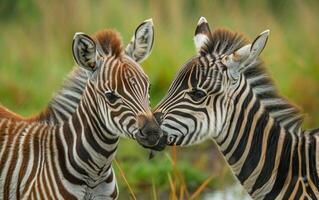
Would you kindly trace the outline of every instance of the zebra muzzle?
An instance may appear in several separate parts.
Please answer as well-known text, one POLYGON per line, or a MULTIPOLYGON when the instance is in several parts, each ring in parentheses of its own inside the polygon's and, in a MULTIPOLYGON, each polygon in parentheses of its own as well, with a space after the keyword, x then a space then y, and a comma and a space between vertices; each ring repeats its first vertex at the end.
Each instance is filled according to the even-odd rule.
POLYGON ((136 134, 136 138, 138 142, 142 144, 143 146, 150 147, 157 145, 160 139, 160 133, 156 132, 150 132, 142 133, 142 131, 140 131, 140 132, 136 134))
POLYGON ((138 127, 139 127, 139 131, 136 135, 136 140, 144 147, 156 150, 162 150, 165 146, 165 144, 163 148, 163 133, 160 127, 153 116, 154 115, 149 116, 143 115, 139 115, 137 119, 138 127))

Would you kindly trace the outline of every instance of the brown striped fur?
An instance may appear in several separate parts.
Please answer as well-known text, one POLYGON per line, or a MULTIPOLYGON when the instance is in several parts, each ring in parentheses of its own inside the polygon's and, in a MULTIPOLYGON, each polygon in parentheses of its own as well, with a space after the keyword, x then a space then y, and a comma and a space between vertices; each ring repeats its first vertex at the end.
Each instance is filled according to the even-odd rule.
MULTIPOLYGON (((91 199, 95 196, 114 199, 118 198, 116 179, 111 166, 111 162, 115 155, 119 138, 118 134, 119 130, 110 129, 101 116, 109 116, 103 113, 110 110, 99 109, 114 106, 110 100, 97 92, 105 92, 110 90, 105 84, 110 80, 116 81, 119 79, 108 77, 108 70, 120 71, 123 77, 129 74, 136 76, 137 84, 141 86, 136 93, 142 97, 135 97, 135 91, 129 91, 130 95, 122 94, 120 97, 134 99, 139 106, 137 110, 128 104, 115 105, 123 107, 119 110, 129 112, 125 116, 131 120, 137 118, 136 113, 147 115, 151 112, 148 103, 148 90, 149 82, 147 77, 136 62, 122 55, 123 50, 120 37, 117 32, 110 30, 105 30, 94 34, 93 39, 98 47, 104 51, 103 59, 113 61, 101 63, 96 79, 88 81, 92 74, 82 70, 74 70, 68 78, 62 89, 49 104, 45 110, 39 114, 28 118, 19 115, 0 105, 0 199, 84 199, 91 199), (83 143, 93 145, 91 149, 86 147, 83 143), (101 101, 91 101, 94 97, 101 101), (76 151, 72 151, 73 147, 76 147, 76 151), (106 63, 112 66, 104 66, 106 63), (124 66, 125 70, 118 66, 124 66), (94 155, 104 155, 96 157, 94 155)), ((136 132, 128 131, 124 133, 134 139, 136 132)), ((126 83, 117 83, 118 87, 132 86, 126 83)), ((150 21, 145 23, 148 29, 152 29, 150 21)), ((149 48, 140 59, 150 54, 149 48)), ((118 116, 118 112, 113 112, 112 119, 118 116)), ((129 90, 123 89, 117 89, 124 92, 129 90)), ((135 45, 131 49, 134 54, 135 45)), ((122 130, 132 130, 127 127, 122 130)), ((118 118, 119 124, 123 121, 118 118)), ((123 79, 129 83, 131 80, 123 79)), ((159 126, 157 132, 161 133, 159 126)), ((154 118, 153 123, 157 124, 154 118)), ((151 132, 146 129, 146 133, 151 132)), ((137 48, 138 52, 142 50, 137 48)))

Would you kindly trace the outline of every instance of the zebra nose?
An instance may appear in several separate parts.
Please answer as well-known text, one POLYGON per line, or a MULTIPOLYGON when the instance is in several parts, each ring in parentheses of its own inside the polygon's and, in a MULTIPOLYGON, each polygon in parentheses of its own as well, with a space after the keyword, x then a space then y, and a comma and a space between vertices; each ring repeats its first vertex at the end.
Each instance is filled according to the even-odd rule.
POLYGON ((137 119, 138 127, 139 127, 139 131, 136 135, 137 141, 143 145, 143 146, 150 147, 157 145, 162 135, 162 131, 160 128, 160 127, 153 116, 148 117, 144 115, 139 115, 137 119))
POLYGON ((158 142, 160 138, 160 132, 158 130, 152 129, 144 129, 140 130, 139 134, 140 136, 138 137, 143 138, 146 140, 147 145, 152 146, 156 145, 158 142))

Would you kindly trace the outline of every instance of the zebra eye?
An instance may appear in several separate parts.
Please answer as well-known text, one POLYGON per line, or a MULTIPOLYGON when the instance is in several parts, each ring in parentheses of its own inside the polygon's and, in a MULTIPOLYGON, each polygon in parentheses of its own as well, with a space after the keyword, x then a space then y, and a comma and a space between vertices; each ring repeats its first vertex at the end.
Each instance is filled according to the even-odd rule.
POLYGON ((187 93, 191 98, 193 101, 199 101, 206 96, 206 93, 203 91, 199 89, 193 89, 193 90, 187 93))
POLYGON ((118 97, 118 96, 113 93, 115 92, 108 92, 106 93, 105 94, 105 95, 108 100, 111 104, 115 103, 120 97, 118 97))

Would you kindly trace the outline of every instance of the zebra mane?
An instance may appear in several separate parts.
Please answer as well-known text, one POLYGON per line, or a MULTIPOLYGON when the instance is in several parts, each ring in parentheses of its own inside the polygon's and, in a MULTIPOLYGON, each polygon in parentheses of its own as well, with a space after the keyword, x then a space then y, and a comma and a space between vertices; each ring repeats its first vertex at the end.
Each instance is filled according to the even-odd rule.
POLYGON ((59 123, 68 119, 74 113, 80 102, 88 79, 87 71, 79 67, 74 67, 74 69, 70 72, 68 76, 65 80, 60 90, 56 92, 54 96, 50 101, 46 108, 43 111, 36 115, 31 117, 25 117, 18 114, 12 111, 0 104, 0 118, 9 118, 13 120, 33 122, 39 122, 48 123, 53 125, 59 123))
POLYGON ((74 113, 78 106, 82 98, 83 93, 85 89, 89 77, 86 70, 79 67, 75 66, 71 72, 70 72, 65 80, 60 90, 56 93, 47 106, 45 110, 35 117, 33 117, 32 121, 42 121, 55 124, 67 120, 74 113))
POLYGON ((112 54, 116 56, 117 57, 121 55, 123 51, 121 35, 116 31, 111 29, 106 29, 95 33, 92 37, 93 37, 95 41, 99 43, 101 47, 105 54, 112 54))
MULTIPOLYGON (((241 71, 252 88, 253 92, 254 92, 261 103, 273 118, 284 128, 289 131, 295 132, 301 130, 301 125, 303 121, 303 117, 301 113, 299 108, 291 104, 287 100, 280 96, 273 82, 269 76, 263 63, 259 58, 253 62, 246 65, 248 66, 243 66, 241 71)), ((218 29, 212 33, 211 41, 207 45, 207 51, 215 55, 229 54, 242 47, 245 45, 249 44, 249 40, 241 34, 231 32, 227 30, 223 29, 218 29)))

